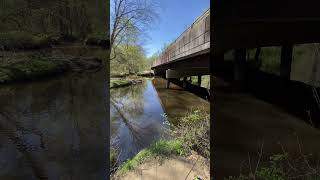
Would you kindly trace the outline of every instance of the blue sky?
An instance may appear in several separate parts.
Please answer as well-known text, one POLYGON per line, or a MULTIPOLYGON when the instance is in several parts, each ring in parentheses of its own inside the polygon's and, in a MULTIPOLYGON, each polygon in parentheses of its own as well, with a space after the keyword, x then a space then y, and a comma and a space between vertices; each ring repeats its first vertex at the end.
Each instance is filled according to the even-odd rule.
POLYGON ((193 21, 210 7, 210 0, 159 0, 160 2, 159 15, 159 19, 155 23, 153 28, 147 32, 149 36, 149 40, 145 43, 144 47, 148 57, 155 53, 163 47, 165 43, 168 44, 175 40, 183 31, 193 23, 193 21))

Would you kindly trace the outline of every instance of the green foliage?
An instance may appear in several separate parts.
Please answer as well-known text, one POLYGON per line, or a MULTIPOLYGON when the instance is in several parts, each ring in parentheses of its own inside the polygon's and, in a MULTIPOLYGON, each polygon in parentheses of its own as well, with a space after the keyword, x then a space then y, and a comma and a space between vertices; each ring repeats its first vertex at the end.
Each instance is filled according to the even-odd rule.
POLYGON ((109 39, 106 33, 93 33, 88 35, 85 41, 86 45, 90 45, 105 46, 109 46, 109 39))
POLYGON ((0 49, 5 50, 14 50, 25 49, 23 50, 29 49, 33 49, 42 48, 50 46, 51 41, 50 37, 46 36, 35 36, 25 32, 19 31, 9 31, 11 32, 6 32, 0 33, 0 49))
POLYGON ((310 163, 306 156, 302 154, 301 156, 296 159, 291 157, 291 159, 287 153, 283 153, 279 154, 275 154, 269 157, 269 161, 265 162, 260 162, 260 166, 253 168, 257 171, 246 173, 242 172, 238 177, 232 176, 224 179, 231 180, 248 180, 252 179, 273 180, 278 180, 301 179, 306 179, 315 180, 320 178, 320 170, 317 165, 315 166, 310 163))
POLYGON ((202 155, 207 158, 209 158, 210 154, 210 122, 209 113, 205 110, 201 108, 192 111, 188 113, 185 117, 181 118, 179 125, 175 128, 175 133, 180 141, 185 143, 184 144, 185 148, 190 149, 192 149, 196 151, 202 155))
POLYGON ((84 40, 88 34, 98 32, 106 32, 108 35, 108 18, 106 18, 106 12, 110 8, 106 8, 107 4, 106 1, 91 0, 93 1, 81 0, 74 1, 72 0, 53 0, 49 1, 27 0, 29 1, 21 0, 3 0, 0 5, 0 28, 2 32, 9 32, 15 30, 36 34, 44 33, 45 34, 56 34, 64 38, 70 39, 70 37, 78 39, 84 40))
POLYGON ((285 173, 282 166, 280 166, 280 162, 285 159, 287 158, 287 154, 276 154, 270 157, 270 166, 268 167, 262 167, 258 170, 256 175, 258 178, 272 180, 285 180, 285 173))
MULTIPOLYGON (((205 88, 210 89, 210 75, 205 75, 201 76, 201 87, 205 88)), ((196 76, 191 76, 191 84, 196 85, 198 85, 198 77, 196 76)), ((180 79, 183 80, 183 78, 180 79)))
POLYGON ((279 47, 265 47, 261 48, 261 54, 260 56, 262 64, 261 65, 260 69, 263 71, 278 75, 280 74, 281 48, 279 47))
POLYGON ((126 86, 130 85, 133 83, 129 80, 121 79, 111 79, 110 82, 110 88, 113 88, 126 86))
POLYGON ((136 45, 119 45, 116 50, 116 53, 112 52, 111 57, 115 56, 115 59, 111 61, 111 66, 110 71, 111 69, 111 74, 119 74, 123 73, 132 74, 136 74, 139 72, 146 70, 150 70, 150 66, 148 65, 148 61, 146 57, 145 58, 145 53, 141 47, 136 45))
POLYGON ((134 169, 136 167, 142 163, 146 160, 153 157, 166 157, 172 155, 181 155, 179 156, 185 155, 185 151, 183 148, 181 141, 175 140, 159 140, 151 145, 147 148, 139 152, 136 156, 122 164, 117 172, 118 175, 123 175, 130 170, 134 169))
POLYGON ((42 76, 46 76, 66 71, 68 64, 67 66, 67 61, 48 59, 38 59, 34 59, 28 60, 15 63, 5 66, 1 66, 0 69, 0 82, 8 82, 20 80, 26 80, 31 79, 38 78, 42 76))

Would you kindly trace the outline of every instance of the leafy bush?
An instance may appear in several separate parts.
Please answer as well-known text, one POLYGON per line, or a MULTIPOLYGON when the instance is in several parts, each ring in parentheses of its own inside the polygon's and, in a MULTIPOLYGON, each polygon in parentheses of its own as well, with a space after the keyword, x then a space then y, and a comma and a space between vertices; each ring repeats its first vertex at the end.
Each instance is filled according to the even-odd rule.
POLYGON ((210 119, 208 111, 202 108, 201 108, 190 111, 185 117, 181 118, 179 125, 178 126, 174 128, 174 132, 178 139, 182 142, 184 142, 184 146, 189 149, 195 150, 197 152, 207 158, 209 158, 210 154, 210 119))

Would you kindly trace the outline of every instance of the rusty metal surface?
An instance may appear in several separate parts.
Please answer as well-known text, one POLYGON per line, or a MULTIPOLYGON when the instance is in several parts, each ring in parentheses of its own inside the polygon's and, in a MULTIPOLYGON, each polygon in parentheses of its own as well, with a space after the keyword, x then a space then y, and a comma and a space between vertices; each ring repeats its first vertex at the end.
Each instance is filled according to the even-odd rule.
POLYGON ((166 64, 171 62, 196 53, 206 50, 210 49, 210 9, 209 9, 201 15, 191 26, 187 29, 172 43, 160 54, 159 59, 154 62, 153 67, 160 66, 158 65, 166 64))

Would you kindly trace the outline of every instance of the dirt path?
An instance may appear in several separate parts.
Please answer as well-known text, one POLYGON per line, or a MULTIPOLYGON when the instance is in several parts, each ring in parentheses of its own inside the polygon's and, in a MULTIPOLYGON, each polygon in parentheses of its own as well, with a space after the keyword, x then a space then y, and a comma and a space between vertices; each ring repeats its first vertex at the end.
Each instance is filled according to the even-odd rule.
POLYGON ((129 172, 123 177, 113 178, 111 179, 118 180, 118 179, 125 180, 193 180, 197 176, 205 180, 210 180, 208 162, 202 157, 198 155, 192 155, 186 158, 180 157, 173 157, 166 159, 162 160, 156 159, 151 159, 137 167, 136 169, 129 172))

